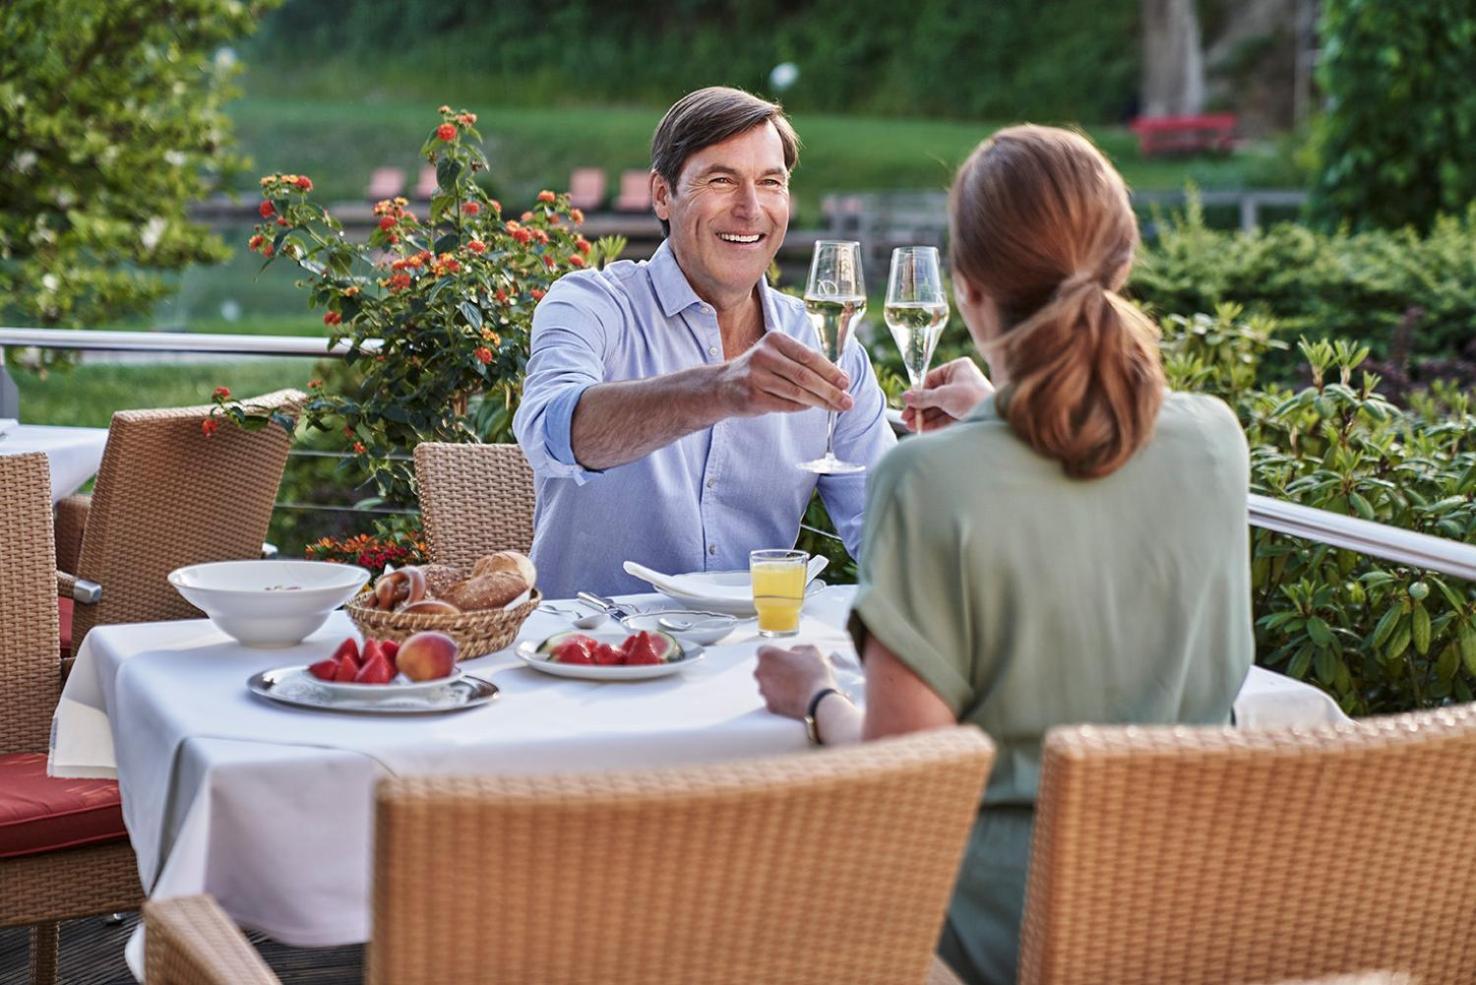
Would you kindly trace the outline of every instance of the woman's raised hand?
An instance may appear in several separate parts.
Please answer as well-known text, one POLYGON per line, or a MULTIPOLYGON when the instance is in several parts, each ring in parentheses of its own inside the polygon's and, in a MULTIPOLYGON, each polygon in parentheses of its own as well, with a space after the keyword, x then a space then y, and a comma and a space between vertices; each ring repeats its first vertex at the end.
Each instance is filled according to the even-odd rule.
POLYGON ((932 431, 961 419, 983 400, 994 392, 994 387, 970 357, 960 357, 930 371, 925 377, 922 389, 905 391, 904 396, 903 422, 912 431, 918 431, 917 416, 922 414, 923 430, 932 431))

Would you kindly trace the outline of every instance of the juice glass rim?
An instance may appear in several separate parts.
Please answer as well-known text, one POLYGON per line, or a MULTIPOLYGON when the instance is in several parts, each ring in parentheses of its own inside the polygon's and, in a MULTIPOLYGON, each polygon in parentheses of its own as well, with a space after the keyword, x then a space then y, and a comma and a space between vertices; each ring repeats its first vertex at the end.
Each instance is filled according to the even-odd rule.
POLYGON ((804 564, 808 563, 810 556, 807 552, 799 550, 773 549, 751 550, 749 555, 750 565, 757 563, 780 563, 787 562, 804 564))

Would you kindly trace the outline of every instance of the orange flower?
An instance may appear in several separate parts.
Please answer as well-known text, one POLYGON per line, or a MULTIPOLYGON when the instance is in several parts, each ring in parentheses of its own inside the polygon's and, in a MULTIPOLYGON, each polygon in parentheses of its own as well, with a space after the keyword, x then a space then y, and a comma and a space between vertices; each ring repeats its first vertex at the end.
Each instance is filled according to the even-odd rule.
POLYGON ((495 293, 496 300, 500 303, 505 303, 508 298, 507 292, 503 289, 499 288, 495 293))
POLYGON ((323 319, 324 324, 330 326, 339 325, 342 321, 342 317, 340 313, 335 311, 330 310, 324 314, 323 319))
POLYGON ((271 216, 276 212, 273 204, 270 200, 263 200, 258 207, 259 215, 263 218, 267 218, 271 216))
POLYGON ((525 211, 521 217, 522 221, 526 222, 531 221, 534 217, 532 211, 525 211))
POLYGON ((261 249, 261 255, 269 258, 273 256, 275 252, 275 247, 270 243, 265 243, 261 249))
POLYGON ((576 253, 570 256, 568 262, 573 266, 577 268, 585 268, 586 262, 582 256, 576 253))
POLYGON ((471 126, 475 124, 477 120, 477 115, 470 113, 463 113, 456 116, 457 122, 467 126, 471 126))
POLYGON ((474 253, 480 254, 486 251, 486 244, 479 240, 473 239, 467 243, 467 249, 474 253))
POLYGON ((546 267, 551 270, 555 265, 555 260, 551 254, 543 254, 542 259, 546 267))
POLYGON ((547 244, 549 241, 549 236, 543 229, 533 229, 532 234, 533 238, 537 240, 541 244, 547 244))
POLYGON ((452 141, 457 136, 457 130, 456 126, 450 123, 443 123, 436 129, 436 136, 441 140, 447 142, 452 141))
POLYGON ((575 243, 575 248, 579 253, 587 255, 591 249, 591 245, 587 240, 582 237, 577 237, 575 243))
POLYGON ((545 295, 545 291, 535 288, 530 290, 530 296, 536 301, 540 301, 545 295))
POLYGON ((461 206, 464 214, 473 216, 479 214, 480 210, 480 204, 475 201, 468 201, 461 206))
POLYGON ((224 386, 219 386, 214 389, 213 393, 213 397, 222 400, 229 399, 231 392, 229 388, 224 386))
POLYGON ((531 242, 534 234, 525 228, 519 228, 510 232, 512 236, 517 242, 525 245, 531 242))
POLYGON ((537 197, 537 201, 541 203, 553 203, 556 201, 557 197, 554 192, 547 190, 541 190, 537 197))
POLYGON ((260 234, 254 235, 248 240, 248 249, 254 252, 259 248, 266 239, 260 234))
POLYGON ((308 382, 309 389, 318 389, 323 385, 321 379, 313 379, 308 382))
POLYGON ((353 445, 354 452, 361 455, 365 453, 366 449, 362 442, 356 441, 353 445))
POLYGON ((411 278, 408 274, 402 273, 397 273, 392 276, 389 281, 389 286, 392 291, 396 291, 405 289, 409 287, 411 283, 411 278))
POLYGON ((296 187, 305 192, 313 189, 313 182, 306 176, 298 176, 294 183, 296 187))
POLYGON ((584 213, 579 208, 572 208, 569 212, 569 216, 572 222, 577 225, 582 224, 585 218, 584 213))
POLYGON ((286 218, 279 216, 276 220, 276 224, 279 226, 287 226, 290 224, 286 218))
POLYGON ((493 353, 488 347, 479 347, 474 350, 474 357, 484 365, 489 364, 493 358, 493 353))
POLYGON ((522 228, 520 223, 515 220, 508 220, 505 224, 505 228, 508 233, 515 233, 522 228))
POLYGON ((219 421, 213 417, 208 417, 201 422, 201 428, 204 436, 208 438, 213 436, 219 428, 219 421))
POLYGON ((395 218, 386 214, 379 220, 379 228, 386 231, 391 229, 395 226, 396 222, 395 218))
POLYGON ((347 298, 355 296, 360 293, 360 288, 356 285, 351 285, 343 290, 341 293, 343 297, 347 298))
POLYGON ((489 203, 492 209, 500 214, 502 208, 501 203, 495 199, 490 199, 489 203))

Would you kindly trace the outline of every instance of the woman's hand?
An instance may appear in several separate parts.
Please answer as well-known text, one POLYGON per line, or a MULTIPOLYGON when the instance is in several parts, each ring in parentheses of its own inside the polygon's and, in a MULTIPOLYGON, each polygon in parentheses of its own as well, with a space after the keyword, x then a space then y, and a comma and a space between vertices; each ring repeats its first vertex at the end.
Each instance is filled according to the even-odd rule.
POLYGON ((823 688, 836 686, 835 675, 829 662, 815 646, 805 645, 792 648, 762 646, 758 651, 758 666, 754 673, 769 710, 775 714, 797 719, 803 718, 813 695, 823 688))
POLYGON ((994 387, 970 358, 960 357, 930 371, 926 376, 921 390, 908 390, 903 395, 904 404, 903 419, 905 425, 914 432, 918 431, 918 414, 922 415, 923 431, 930 431, 947 426, 961 419, 994 391, 994 387))

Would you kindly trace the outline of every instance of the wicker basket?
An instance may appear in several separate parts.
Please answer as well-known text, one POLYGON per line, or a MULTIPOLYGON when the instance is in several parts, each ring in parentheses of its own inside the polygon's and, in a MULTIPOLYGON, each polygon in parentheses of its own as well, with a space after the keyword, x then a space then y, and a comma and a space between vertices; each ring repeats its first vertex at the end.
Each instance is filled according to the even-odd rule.
POLYGON ((366 637, 401 642, 415 633, 428 630, 439 631, 452 637, 458 645, 458 659, 472 659, 503 649, 512 644, 521 625, 540 603, 542 596, 535 587, 527 601, 511 609, 469 611, 454 615, 428 614, 411 614, 368 607, 360 603, 372 592, 366 590, 347 604, 346 609, 354 623, 366 637))

